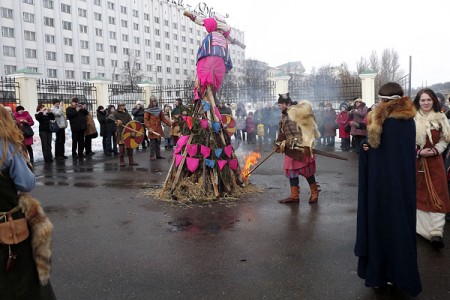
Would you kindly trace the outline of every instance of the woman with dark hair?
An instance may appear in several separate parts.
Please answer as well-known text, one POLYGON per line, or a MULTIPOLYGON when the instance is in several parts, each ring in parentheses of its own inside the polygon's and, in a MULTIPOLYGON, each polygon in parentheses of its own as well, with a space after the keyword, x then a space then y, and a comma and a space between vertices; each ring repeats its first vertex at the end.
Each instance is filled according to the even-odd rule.
POLYGON ((415 118, 416 124, 416 150, 417 160, 416 164, 417 198, 417 233, 426 239, 430 241, 432 246, 437 249, 444 247, 443 236, 443 230, 445 223, 445 214, 450 211, 450 204, 446 173, 443 159, 441 155, 450 141, 450 126, 444 113, 441 112, 441 106, 437 97, 433 90, 429 89, 423 89, 419 91, 414 100, 414 104, 417 109, 417 113, 415 118))
POLYGON ((35 117, 39 124, 39 134, 41 141, 42 150, 45 163, 46 162, 53 162, 52 151, 52 133, 50 129, 50 121, 55 119, 55 117, 48 107, 45 107, 42 103, 37 106, 35 117))
MULTIPOLYGON (((14 116, 17 122, 20 126, 33 126, 34 122, 31 116, 28 111, 25 110, 24 107, 20 105, 16 107, 16 111, 14 114, 14 116)), ((30 163, 34 164, 34 159, 32 146, 33 142, 33 136, 25 137, 24 135, 23 143, 27 150, 29 157, 30 163)))
POLYGON ((396 83, 390 82, 381 87, 378 93, 379 103, 367 116, 367 139, 363 140, 359 157, 358 205, 357 214, 357 236, 354 251, 358 259, 358 276, 365 279, 365 285, 369 287, 384 287, 391 284, 402 290, 407 294, 414 297, 420 293, 422 289, 417 262, 416 223, 416 195, 415 164, 416 158, 414 149, 415 145, 415 127, 414 118, 417 112, 412 102, 408 97, 404 97, 404 93, 402 87, 396 83))
POLYGON ((115 109, 115 105, 109 105, 106 111, 105 126, 105 130, 106 140, 105 138, 106 155, 118 155, 119 153, 117 149, 117 129, 116 120, 114 116, 115 109))

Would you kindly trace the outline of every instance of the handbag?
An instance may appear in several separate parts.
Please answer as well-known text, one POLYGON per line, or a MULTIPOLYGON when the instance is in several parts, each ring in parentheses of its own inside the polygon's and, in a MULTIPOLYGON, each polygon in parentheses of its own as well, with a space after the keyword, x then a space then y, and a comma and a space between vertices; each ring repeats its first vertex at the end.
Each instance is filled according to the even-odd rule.
POLYGON ((34 132, 32 128, 29 124, 24 122, 25 123, 22 123, 21 129, 25 138, 34 136, 34 132))
POLYGON ((344 129, 345 129, 345 132, 350 132, 351 130, 351 125, 347 124, 349 125, 346 125, 344 129))
POLYGON ((0 219, 4 218, 5 222, 0 223, 0 244, 10 245, 17 244, 23 241, 28 238, 29 234, 28 226, 25 218, 13 219, 12 214, 19 210, 18 207, 10 211, 1 214, 0 219))
POLYGON ((49 127, 50 131, 55 133, 58 132, 59 128, 58 124, 57 124, 56 120, 50 120, 49 125, 49 127))

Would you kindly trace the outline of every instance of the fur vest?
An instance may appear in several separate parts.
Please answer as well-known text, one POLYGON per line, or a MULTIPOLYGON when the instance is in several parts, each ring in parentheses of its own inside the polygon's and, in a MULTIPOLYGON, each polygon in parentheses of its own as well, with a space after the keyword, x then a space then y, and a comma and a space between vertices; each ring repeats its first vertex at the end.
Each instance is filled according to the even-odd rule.
POLYGON ((287 112, 289 119, 295 122, 299 132, 301 136, 302 145, 312 148, 314 143, 315 139, 320 136, 313 112, 311 103, 306 100, 302 100, 297 104, 290 107, 287 112))
POLYGON ((450 142, 450 127, 449 122, 444 113, 432 111, 425 115, 420 109, 415 116, 416 128, 416 143, 420 149, 423 149, 426 143, 427 139, 433 144, 433 138, 432 140, 431 130, 436 130, 441 131, 441 141, 445 141, 442 146, 443 147, 437 146, 439 153, 442 153, 445 149, 446 145, 450 142))
POLYGON ((388 118, 400 119, 404 120, 413 119, 416 114, 416 110, 412 101, 407 97, 403 97, 397 100, 392 100, 385 102, 380 102, 367 116, 367 124, 368 142, 371 147, 376 148, 380 146, 381 137, 383 126, 384 121, 388 118))
POLYGON ((53 230, 53 226, 44 212, 38 200, 34 198, 28 193, 20 193, 18 204, 24 214, 30 229, 31 235, 31 244, 33 252, 33 256, 36 266, 38 275, 41 285, 46 285, 50 277, 51 263, 51 238, 53 230))

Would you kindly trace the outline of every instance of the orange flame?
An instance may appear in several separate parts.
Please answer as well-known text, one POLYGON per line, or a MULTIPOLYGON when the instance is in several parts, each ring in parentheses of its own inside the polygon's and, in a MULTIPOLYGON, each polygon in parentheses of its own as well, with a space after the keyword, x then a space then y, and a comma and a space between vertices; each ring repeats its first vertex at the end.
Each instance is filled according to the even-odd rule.
POLYGON ((258 159, 262 158, 261 157, 261 154, 256 152, 250 152, 249 154, 244 157, 245 165, 241 172, 241 177, 243 181, 247 181, 248 179, 251 166, 256 164, 258 159))

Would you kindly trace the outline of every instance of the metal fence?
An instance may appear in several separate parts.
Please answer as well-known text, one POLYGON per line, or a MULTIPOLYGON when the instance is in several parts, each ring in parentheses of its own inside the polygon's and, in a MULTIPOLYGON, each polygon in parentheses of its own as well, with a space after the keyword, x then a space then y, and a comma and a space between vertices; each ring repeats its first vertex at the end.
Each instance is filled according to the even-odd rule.
POLYGON ((227 103, 236 103, 241 102, 257 104, 264 104, 268 102, 273 103, 277 100, 276 93, 276 83, 273 81, 264 80, 252 81, 248 80, 248 81, 244 83, 234 82, 225 82, 222 87, 218 94, 218 99, 223 101, 227 103))
POLYGON ((114 84, 108 84, 109 100, 109 104, 117 106, 120 101, 123 101, 126 105, 127 110, 131 112, 132 109, 135 105, 137 101, 141 100, 146 98, 145 91, 142 87, 126 85, 114 84))
POLYGON ((7 77, 0 77, 0 102, 2 105, 11 107, 14 110, 17 105, 20 105, 19 88, 19 83, 15 81, 15 78, 7 77))
POLYGON ((164 106, 166 103, 172 106, 177 98, 181 98, 185 103, 189 103, 193 101, 194 97, 194 82, 192 82, 182 85, 158 86, 154 87, 154 96, 156 96, 160 104, 160 105, 164 106))
POLYGON ((97 107, 97 92, 94 84, 86 82, 66 81, 62 81, 43 79, 37 81, 38 104, 42 104, 46 106, 51 106, 54 99, 58 99, 66 109, 71 103, 71 98, 77 97, 80 103, 84 103, 88 111, 95 115, 97 107))
POLYGON ((346 79, 337 79, 326 77, 306 78, 302 77, 297 79, 290 79, 289 86, 290 95, 293 100, 308 100, 317 105, 320 102, 331 102, 334 108, 338 107, 340 103, 350 101, 357 97, 361 97, 362 94, 361 81, 359 77, 354 77, 346 79))

